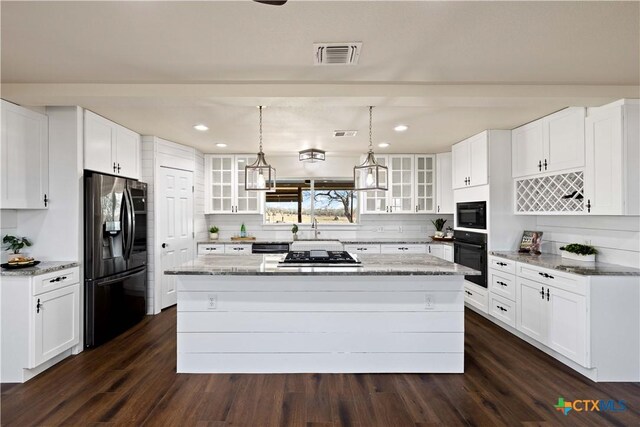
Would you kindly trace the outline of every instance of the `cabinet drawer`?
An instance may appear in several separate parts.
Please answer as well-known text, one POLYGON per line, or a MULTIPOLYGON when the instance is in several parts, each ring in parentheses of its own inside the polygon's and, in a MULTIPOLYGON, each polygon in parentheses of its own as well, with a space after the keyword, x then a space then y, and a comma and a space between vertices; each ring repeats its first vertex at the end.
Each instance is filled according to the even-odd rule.
POLYGON ((490 256, 490 260, 489 267, 493 269, 511 274, 516 274, 516 262, 514 261, 499 257, 490 256))
POLYGON ((558 288, 581 295, 586 295, 586 291, 588 280, 587 278, 582 276, 560 272, 555 270, 534 266, 523 263, 517 263, 517 276, 520 277, 529 279, 546 285, 550 285, 558 288))
POLYGON ((488 313, 488 292, 485 290, 481 291, 477 289, 471 285, 465 285, 464 294, 465 302, 475 307, 485 313, 488 313))
POLYGON ((252 252, 252 245, 250 244, 230 244, 228 245, 224 245, 224 253, 227 254, 240 255, 251 254, 252 252))
POLYGON ((510 274, 497 271, 490 269, 489 272, 490 279, 489 280, 489 288, 492 294, 497 294, 512 301, 515 301, 516 295, 516 289, 515 276, 510 274))
POLYGON ((369 253, 378 254, 381 252, 380 245, 374 244, 348 244, 344 246, 344 250, 348 252, 355 253, 369 253))
POLYGON ((68 286, 79 282, 79 267, 74 268, 68 269, 53 272, 38 276, 34 278, 33 296, 38 295, 50 291, 68 286))
POLYGON ((396 245, 382 244, 381 247, 381 253, 385 254, 400 253, 408 253, 423 254, 427 253, 427 245, 417 244, 404 244, 396 245))
POLYGON ((217 254, 223 254, 225 251, 225 245, 223 244, 199 244, 198 247, 198 255, 217 254))
POLYGON ((489 314, 507 324, 510 326, 515 328, 516 311, 516 306, 514 302, 501 297, 497 295, 491 294, 490 301, 489 314))

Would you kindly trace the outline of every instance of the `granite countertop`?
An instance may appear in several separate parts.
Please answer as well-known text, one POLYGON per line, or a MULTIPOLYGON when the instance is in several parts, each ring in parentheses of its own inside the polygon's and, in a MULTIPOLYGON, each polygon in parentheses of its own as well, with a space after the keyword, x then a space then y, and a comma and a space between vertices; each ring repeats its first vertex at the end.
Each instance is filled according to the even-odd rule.
POLYGON ((301 276, 310 275, 340 276, 359 275, 388 275, 392 276, 409 275, 479 275, 480 272, 461 265, 455 264, 429 255, 395 254, 384 255, 376 254, 363 254, 356 257, 363 262, 360 266, 338 267, 279 267, 278 262, 283 259, 285 255, 270 254, 266 255, 251 254, 242 256, 232 255, 207 255, 201 256, 176 268, 164 272, 170 275, 238 275, 242 276, 267 275, 301 276))
POLYGON ((6 269, 2 268, 0 274, 2 276, 35 276, 79 266, 79 262, 72 262, 68 261, 64 262, 48 261, 44 261, 37 265, 37 266, 20 269, 6 269))
POLYGON ((592 276, 640 276, 640 269, 612 264, 596 262, 586 262, 567 259, 559 255, 549 254, 532 255, 514 252, 491 251, 492 255, 523 263, 579 275, 592 276))
MULTIPOLYGON (((339 241, 343 244, 437 244, 452 245, 454 242, 434 241, 430 238, 401 238, 348 238, 342 239, 338 238, 334 239, 328 238, 320 238, 316 241, 339 241)), ((226 239, 221 239, 213 241, 199 241, 198 244, 239 244, 268 243, 291 244, 294 240, 272 239, 257 239, 254 241, 241 241, 226 239)), ((312 242, 317 240, 315 239, 299 239, 298 242, 312 242)))

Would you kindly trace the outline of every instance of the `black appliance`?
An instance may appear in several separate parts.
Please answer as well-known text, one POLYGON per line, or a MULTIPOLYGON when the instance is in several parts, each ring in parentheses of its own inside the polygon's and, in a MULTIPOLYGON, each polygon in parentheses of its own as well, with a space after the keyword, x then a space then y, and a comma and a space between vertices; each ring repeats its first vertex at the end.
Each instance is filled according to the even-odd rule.
POLYGON ((346 251, 310 250, 312 251, 290 251, 280 264, 312 264, 327 265, 331 264, 346 265, 360 264, 360 261, 354 258, 346 251))
POLYGON ((486 201, 474 201, 472 202, 459 202, 456 206, 456 227, 479 229, 486 229, 486 201))
POLYGON ((478 285, 487 288, 487 235, 482 233, 469 232, 456 230, 454 232, 454 262, 482 272, 482 275, 465 276, 465 279, 478 285))
POLYGON ((85 282, 85 347, 92 347, 104 343, 139 322, 146 314, 147 235, 146 184, 133 180, 89 171, 85 171, 84 186, 85 193, 84 232, 85 246, 84 250, 85 282))
POLYGON ((270 243, 252 243, 252 253, 259 254, 281 254, 289 252, 289 243, 268 242, 270 243))

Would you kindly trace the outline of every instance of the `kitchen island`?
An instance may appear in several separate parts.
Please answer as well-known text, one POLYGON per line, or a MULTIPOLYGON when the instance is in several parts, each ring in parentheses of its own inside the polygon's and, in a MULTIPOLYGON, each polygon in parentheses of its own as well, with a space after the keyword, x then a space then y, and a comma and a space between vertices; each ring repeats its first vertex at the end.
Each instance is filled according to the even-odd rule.
POLYGON ((464 369, 464 275, 480 274, 474 270, 424 254, 420 255, 359 255, 360 265, 338 266, 281 266, 284 255, 251 255, 241 256, 207 255, 164 273, 177 276, 177 371, 183 373, 385 372, 462 373, 464 369))

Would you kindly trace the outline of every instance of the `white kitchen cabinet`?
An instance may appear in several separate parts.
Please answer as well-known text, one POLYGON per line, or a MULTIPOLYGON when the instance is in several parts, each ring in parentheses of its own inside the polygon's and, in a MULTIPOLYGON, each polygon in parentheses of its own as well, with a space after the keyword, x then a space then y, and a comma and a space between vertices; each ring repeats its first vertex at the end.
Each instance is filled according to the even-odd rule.
POLYGON ((452 146, 452 174, 453 188, 458 189, 476 186, 485 185, 488 183, 488 132, 484 131, 452 146))
POLYGON ((453 246, 449 245, 443 245, 443 254, 442 258, 450 262, 454 262, 454 255, 453 246))
POLYGON ((640 215, 640 141, 640 100, 623 100, 601 107, 589 109, 589 114, 585 121, 586 127, 586 148, 585 187, 586 213, 596 215, 640 215))
POLYGON ((23 382, 38 374, 60 360, 79 344, 80 317, 79 300, 80 288, 78 267, 33 276, 4 276, 2 280, 3 288, 1 304, 2 351, 1 382, 23 382))
POLYGON ((380 246, 382 254, 402 254, 400 253, 409 254, 423 254, 427 253, 427 245, 419 244, 381 244, 380 246))
POLYGON ((581 365, 586 366, 587 362, 586 331, 586 297, 535 281, 517 277, 517 299, 518 303, 516 328, 520 331, 581 365))
MULTIPOLYGON (((389 213, 388 191, 374 190, 361 192, 363 201, 362 206, 362 214, 371 213, 389 213)), ((383 166, 388 166, 388 159, 386 156, 376 155, 376 161, 383 166)), ((386 175, 386 172, 381 172, 380 179, 384 179, 386 175)))
POLYGON ((515 129, 512 132, 512 174, 514 178, 543 173, 549 173, 585 167, 585 107, 570 107, 515 129))
POLYGON ((261 192, 245 190, 245 166, 255 161, 255 156, 247 155, 205 155, 205 213, 211 214, 260 213, 263 194, 261 192))
POLYGON ((225 250, 225 244, 211 244, 199 243, 197 246, 197 251, 198 255, 222 254, 224 254, 225 250))
POLYGON ((414 155, 389 155, 389 188, 388 192, 389 196, 389 207, 391 213, 413 213, 415 208, 414 197, 414 155))
POLYGON ((0 200, 0 206, 4 209, 46 209, 50 198, 49 191, 48 120, 47 116, 1 100, 1 117, 0 170, 1 177, 0 200))
MULTIPOLYGON (((414 212, 421 213, 432 213, 436 212, 436 185, 439 185, 439 180, 436 180, 436 156, 432 155, 415 155, 415 172, 414 176, 415 190, 414 188, 416 204, 414 212)), ((448 180, 450 183, 450 170, 448 180)))
POLYGON ((252 253, 252 244, 225 244, 225 255, 248 255, 252 253))
POLYGON ((484 313, 488 313, 489 309, 489 295, 488 291, 484 288, 470 282, 465 282, 464 289, 464 297, 465 303, 470 305, 479 311, 484 313))
POLYGON ((450 153, 440 153, 436 155, 436 177, 435 181, 436 187, 436 213, 450 214, 454 213, 453 191, 452 182, 452 154, 450 153))
POLYGON ((381 248, 379 244, 344 244, 344 250, 350 253, 359 254, 363 253, 368 254, 366 253, 375 254, 381 254, 381 248))
POLYGON ((444 245, 440 244, 427 244, 426 249, 427 253, 431 255, 439 258, 444 259, 444 245))
POLYGON ((93 171, 135 179, 140 179, 140 160, 141 140, 140 135, 122 126, 85 109, 84 120, 84 133, 85 137, 84 146, 84 168, 93 171))

